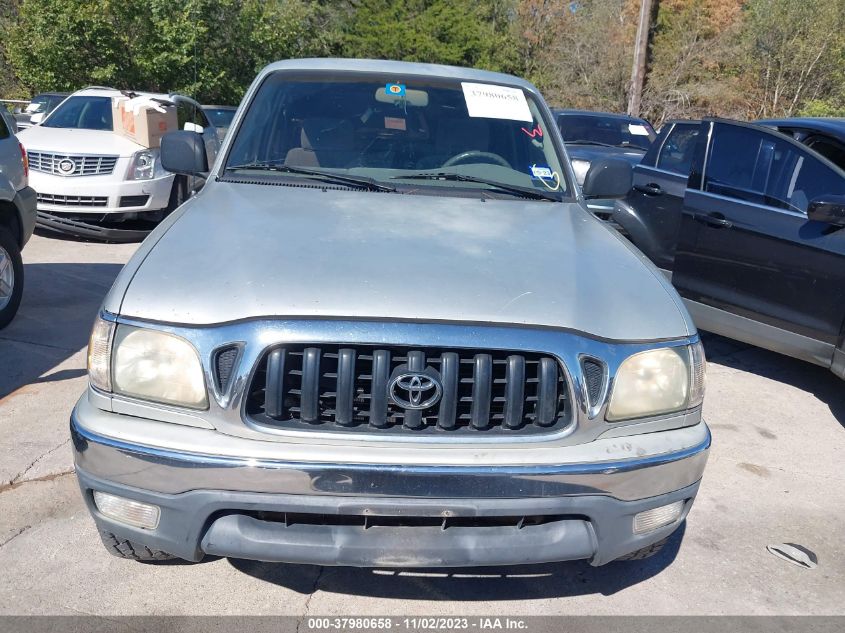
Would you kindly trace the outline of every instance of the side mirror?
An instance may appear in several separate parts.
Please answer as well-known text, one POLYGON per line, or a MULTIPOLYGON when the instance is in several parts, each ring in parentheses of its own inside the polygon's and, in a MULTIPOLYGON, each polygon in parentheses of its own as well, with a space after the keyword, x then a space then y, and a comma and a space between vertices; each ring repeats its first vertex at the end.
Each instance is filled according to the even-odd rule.
POLYGON ((160 154, 162 166, 165 170, 174 173, 194 176, 207 177, 209 168, 203 138, 198 134, 191 131, 174 131, 164 135, 161 140, 160 154))
POLYGON ((582 188, 583 193, 586 198, 620 198, 624 196, 630 191, 633 181, 633 167, 629 162, 623 159, 608 158, 597 160, 592 162, 586 174, 582 188))
POLYGON ((199 134, 203 134, 204 130, 203 126, 196 124, 192 122, 186 122, 182 130, 192 132, 199 134))
POLYGON ((31 114, 30 121, 31 125, 37 125, 41 123, 43 121, 44 117, 44 113, 37 113, 32 115, 31 114))
POLYGON ((815 221, 822 222, 838 226, 845 226, 845 196, 841 195, 825 195, 810 202, 807 213, 809 219, 815 221))

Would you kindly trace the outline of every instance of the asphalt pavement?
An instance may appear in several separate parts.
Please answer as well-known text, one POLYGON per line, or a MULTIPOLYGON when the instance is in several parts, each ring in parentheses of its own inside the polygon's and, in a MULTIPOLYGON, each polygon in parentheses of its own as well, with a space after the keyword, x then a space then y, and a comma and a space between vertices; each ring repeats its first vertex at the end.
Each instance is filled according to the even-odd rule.
POLYGON ((704 337, 709 363, 705 416, 713 432, 713 446, 701 490, 687 523, 660 555, 647 561, 615 563, 597 569, 581 562, 518 567, 463 570, 368 570, 261 563, 213 558, 198 564, 145 564, 114 558, 103 548, 76 486, 69 442, 68 415, 85 386, 85 349, 90 328, 104 294, 137 245, 107 245, 36 235, 24 251, 26 287, 18 318, 0 334, 0 614, 95 614, 108 616, 130 614, 440 615, 701 614, 845 614, 845 384, 824 369, 710 335, 704 337), (773 556, 766 548, 767 544, 794 543, 815 554, 819 566, 808 570, 773 556))

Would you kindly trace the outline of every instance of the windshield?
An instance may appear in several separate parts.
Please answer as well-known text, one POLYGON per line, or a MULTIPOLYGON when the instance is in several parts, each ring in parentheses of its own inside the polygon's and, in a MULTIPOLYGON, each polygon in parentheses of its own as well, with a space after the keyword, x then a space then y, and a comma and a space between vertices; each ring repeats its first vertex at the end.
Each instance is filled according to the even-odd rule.
POLYGON ((42 125, 46 127, 98 130, 113 130, 111 98, 107 97, 75 96, 67 99, 58 107, 51 114, 42 125))
POLYGON ((617 147, 630 147, 644 150, 648 150, 656 135, 650 124, 644 120, 615 117, 606 117, 591 115, 560 115, 558 119, 561 133, 566 143, 592 143, 617 147))
POLYGON ((203 109, 213 125, 217 128, 228 128, 233 120, 236 110, 227 108, 211 108, 205 107, 203 109))
POLYGON ((558 152, 550 136, 544 134, 546 124, 533 97, 519 88, 467 82, 446 78, 389 76, 376 74, 326 72, 298 73, 281 71, 271 75, 262 83, 239 128, 226 164, 227 175, 268 166, 267 176, 282 179, 316 178, 314 171, 363 179, 399 188, 405 193, 445 192, 449 190, 486 189, 493 195, 520 196, 520 190, 543 193, 543 198, 559 199, 569 191, 558 152))

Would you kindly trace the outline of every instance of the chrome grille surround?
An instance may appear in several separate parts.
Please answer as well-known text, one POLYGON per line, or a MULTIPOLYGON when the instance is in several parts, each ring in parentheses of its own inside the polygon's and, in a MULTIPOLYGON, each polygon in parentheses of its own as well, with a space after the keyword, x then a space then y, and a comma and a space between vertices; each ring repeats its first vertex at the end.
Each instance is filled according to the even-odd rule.
POLYGON ((105 175, 112 174, 119 157, 115 155, 96 155, 55 153, 33 150, 27 152, 30 170, 65 177, 105 175), (62 168, 66 165, 73 168, 69 169, 62 168))
POLYGON ((566 427, 571 419, 568 392, 559 360, 551 356, 520 351, 368 345, 288 345, 273 348, 259 362, 250 385, 245 411, 254 423, 279 428, 349 432, 431 434, 435 433, 528 434, 553 433, 566 427), (419 395, 432 396, 416 405, 396 395, 395 391, 404 392, 402 378, 416 376, 419 395))
POLYGON ((150 328, 185 338, 197 349, 203 368, 209 396, 209 410, 200 412, 153 403, 117 394, 107 394, 89 388, 89 396, 94 406, 117 413, 174 423, 215 429, 221 433, 244 438, 286 442, 320 442, 325 444, 358 442, 414 444, 497 445, 542 444, 546 447, 577 445, 591 441, 606 433, 616 436, 690 426, 700 422, 700 407, 649 418, 607 422, 605 414, 615 375, 622 362, 631 355, 651 349, 686 346, 700 341, 698 335, 654 341, 607 341, 565 329, 512 324, 439 322, 433 323, 369 320, 265 318, 214 325, 171 325, 102 313, 102 318, 137 327, 150 328), (548 433, 495 435, 479 433, 392 434, 285 429, 255 423, 247 413, 248 388, 261 361, 271 349, 284 345, 354 345, 454 348, 468 349, 468 342, 473 349, 517 351, 556 357, 559 361, 571 405, 571 422, 564 428, 548 433), (590 407, 587 380, 580 361, 585 357, 602 360, 606 366, 607 385, 602 403, 590 407), (235 344, 241 350, 224 391, 217 386, 215 357, 217 350, 235 344))
POLYGON ((43 193, 37 193, 37 203, 60 206, 77 207, 104 207, 108 206, 108 197, 104 196, 88 196, 66 195, 43 193))

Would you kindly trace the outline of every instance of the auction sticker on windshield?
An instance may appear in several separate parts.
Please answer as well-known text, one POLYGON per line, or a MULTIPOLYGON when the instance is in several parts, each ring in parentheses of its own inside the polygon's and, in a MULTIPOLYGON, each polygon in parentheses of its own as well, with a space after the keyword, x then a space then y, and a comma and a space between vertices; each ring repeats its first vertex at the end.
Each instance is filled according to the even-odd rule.
POLYGON ((517 88, 485 84, 462 82, 462 86, 468 111, 470 117, 504 119, 532 122, 533 120, 524 92, 517 88))

